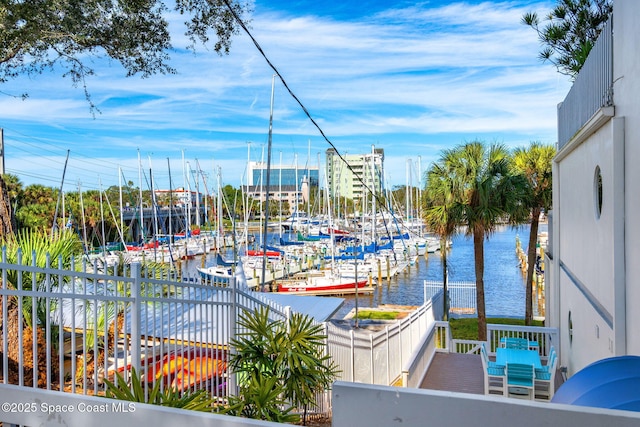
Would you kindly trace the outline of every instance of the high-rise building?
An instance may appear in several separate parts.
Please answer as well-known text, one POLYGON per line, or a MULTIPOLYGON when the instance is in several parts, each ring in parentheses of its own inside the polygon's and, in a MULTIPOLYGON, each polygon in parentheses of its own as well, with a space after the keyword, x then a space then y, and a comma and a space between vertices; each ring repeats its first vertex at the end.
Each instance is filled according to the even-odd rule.
POLYGON ((339 157, 335 149, 331 148, 326 151, 326 173, 329 192, 331 197, 339 196, 348 198, 354 200, 359 200, 368 191, 372 191, 378 194, 382 191, 384 156, 384 149, 372 147, 372 152, 364 154, 344 154, 339 157))
MULTIPOLYGON (((319 166, 275 165, 271 164, 269 178, 269 188, 270 200, 275 201, 287 201, 291 212, 295 211, 296 205, 300 203, 304 203, 308 201, 311 188, 319 186, 319 166)), ((266 162, 249 162, 248 171, 248 181, 249 185, 244 187, 251 197, 262 202, 265 201, 267 177, 267 166, 266 162)))

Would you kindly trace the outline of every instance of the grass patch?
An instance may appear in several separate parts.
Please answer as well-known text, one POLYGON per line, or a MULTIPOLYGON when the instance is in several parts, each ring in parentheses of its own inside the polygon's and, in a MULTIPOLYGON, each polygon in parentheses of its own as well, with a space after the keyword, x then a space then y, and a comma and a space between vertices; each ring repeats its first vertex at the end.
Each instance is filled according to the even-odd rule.
MULTIPOLYGON (((455 339, 459 339, 476 340, 478 336, 478 318, 453 318, 449 320, 452 337, 455 339)), ((488 318, 486 323, 495 324, 503 324, 525 326, 524 319, 504 318, 488 318)), ((542 321, 533 320, 532 326, 544 326, 542 321)))
POLYGON ((389 311, 367 310, 358 310, 358 319, 369 320, 395 320, 399 316, 400 312, 396 311, 389 311))

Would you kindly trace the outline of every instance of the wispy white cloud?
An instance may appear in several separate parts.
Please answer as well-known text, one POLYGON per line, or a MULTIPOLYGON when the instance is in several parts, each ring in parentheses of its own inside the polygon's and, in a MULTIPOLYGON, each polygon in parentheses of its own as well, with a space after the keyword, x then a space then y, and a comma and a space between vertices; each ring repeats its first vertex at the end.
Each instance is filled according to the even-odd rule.
MULTIPOLYGON (((407 157, 423 156, 425 169, 429 159, 435 159, 440 149, 472 138, 503 140, 512 144, 532 140, 555 141, 555 109, 571 85, 550 66, 537 62, 539 46, 536 34, 519 22, 524 11, 548 9, 552 1, 507 1, 503 2, 430 2, 381 10, 366 16, 343 19, 291 9, 267 10, 258 2, 251 26, 253 34, 292 89, 338 149, 351 152, 368 151, 372 143, 386 149, 386 170, 392 183, 404 182, 407 157)), ((24 173, 23 182, 31 183, 46 172, 48 161, 51 179, 58 174, 67 148, 75 157, 96 163, 87 171, 71 162, 69 172, 84 181, 94 180, 99 170, 103 182, 117 176, 117 165, 124 165, 130 176, 135 177, 137 149, 152 157, 163 179, 168 178, 165 158, 169 157, 178 171, 182 149, 190 159, 203 159, 211 172, 214 164, 222 166, 226 182, 239 186, 247 155, 247 141, 252 141, 252 156, 258 160, 267 137, 272 72, 246 35, 236 35, 228 57, 201 49, 195 54, 180 48, 188 43, 178 32, 172 62, 179 74, 154 76, 146 79, 124 78, 124 71, 113 62, 94 60, 97 75, 87 78, 88 90, 101 112, 92 118, 82 91, 55 75, 13 81, 11 92, 30 91, 30 98, 24 101, 0 95, 0 111, 7 141, 7 167, 11 173, 24 173), (60 154, 31 162, 38 145, 60 154)), ((330 147, 279 82, 275 90, 273 152, 283 151, 289 162, 294 152, 306 158, 309 140, 313 157, 330 147)))

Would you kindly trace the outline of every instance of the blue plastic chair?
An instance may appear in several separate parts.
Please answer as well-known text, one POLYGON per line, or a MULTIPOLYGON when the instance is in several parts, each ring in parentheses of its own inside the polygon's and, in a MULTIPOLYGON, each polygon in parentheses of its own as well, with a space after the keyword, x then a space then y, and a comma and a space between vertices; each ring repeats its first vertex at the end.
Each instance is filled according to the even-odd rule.
POLYGON ((506 379, 505 374, 505 370, 503 366, 496 365, 495 362, 490 361, 488 357, 484 343, 482 343, 480 351, 484 374, 484 388, 485 394, 491 394, 492 390, 494 394, 505 395, 505 383, 506 379))
POLYGON ((546 365, 541 369, 535 369, 535 395, 544 400, 550 400, 553 398, 555 391, 555 376, 557 369, 557 355, 555 351, 552 351, 546 365))
POLYGON ((515 338, 509 337, 511 338, 506 338, 505 346, 506 348, 515 349, 519 349, 528 350, 529 348, 529 343, 528 339, 522 338, 515 338))
POLYGON ((534 369, 533 365, 513 363, 507 363, 505 371, 506 375, 505 393, 510 397, 526 398, 532 400, 535 398, 534 382, 534 369))

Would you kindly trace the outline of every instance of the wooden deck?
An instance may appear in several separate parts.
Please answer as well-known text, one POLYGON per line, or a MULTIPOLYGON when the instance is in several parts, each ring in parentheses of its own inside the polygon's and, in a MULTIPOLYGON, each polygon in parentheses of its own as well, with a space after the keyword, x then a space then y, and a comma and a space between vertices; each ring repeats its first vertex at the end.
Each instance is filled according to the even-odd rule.
POLYGON ((436 353, 434 358, 420 387, 426 389, 449 391, 477 394, 484 394, 484 380, 481 359, 479 355, 472 354, 450 353, 436 353))
MULTIPOLYGON (((476 394, 484 394, 484 380, 481 356, 474 354, 448 353, 436 353, 434 358, 420 387, 426 389, 458 392, 476 394)), ((559 371, 555 376, 555 385, 556 391, 563 382, 563 378, 559 371)))

